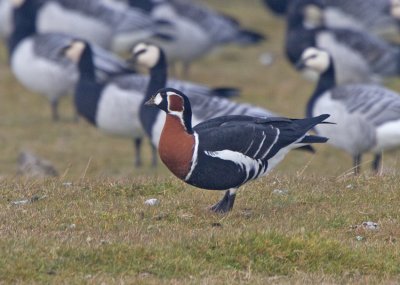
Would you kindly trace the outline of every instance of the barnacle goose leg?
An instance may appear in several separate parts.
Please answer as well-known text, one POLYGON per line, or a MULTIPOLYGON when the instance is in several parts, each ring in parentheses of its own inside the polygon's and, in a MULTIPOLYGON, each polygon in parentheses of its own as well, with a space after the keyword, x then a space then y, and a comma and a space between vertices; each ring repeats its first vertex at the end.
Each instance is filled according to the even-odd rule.
POLYGON ((151 146, 152 154, 152 167, 155 168, 157 167, 158 163, 158 156, 156 146, 155 148, 152 144, 151 146))
POLYGON ((360 171, 361 157, 361 155, 357 155, 353 157, 353 163, 354 173, 355 175, 359 175, 360 171))
POLYGON ((380 169, 382 158, 382 153, 380 153, 375 155, 374 160, 372 166, 372 167, 375 172, 375 173, 379 174, 380 173, 380 169))
POLYGON ((217 204, 213 205, 210 209, 215 212, 218 213, 225 213, 230 211, 233 207, 235 201, 236 193, 237 189, 233 188, 227 191, 226 191, 224 196, 217 204))
POLYGON ((142 138, 136 138, 134 139, 135 153, 135 167, 139 168, 140 167, 142 166, 141 147, 142 143, 142 138))
POLYGON ((59 121, 60 117, 59 118, 58 107, 58 102, 59 104, 58 100, 54 100, 49 104, 51 104, 52 120, 56 122, 57 121, 59 121))

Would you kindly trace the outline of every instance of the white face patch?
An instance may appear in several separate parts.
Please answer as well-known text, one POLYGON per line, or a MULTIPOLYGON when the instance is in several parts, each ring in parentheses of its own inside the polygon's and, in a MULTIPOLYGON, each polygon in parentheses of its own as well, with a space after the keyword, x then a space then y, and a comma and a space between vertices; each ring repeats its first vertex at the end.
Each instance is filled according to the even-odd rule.
POLYGON ((17 8, 22 6, 25 2, 27 0, 13 0, 11 1, 13 6, 13 7, 17 8))
POLYGON ((323 23, 323 12, 321 8, 315 5, 309 4, 311 5, 307 5, 304 9, 304 26, 308 28, 313 28, 320 27, 323 23))
POLYGON ((160 57, 160 52, 159 48, 153 45, 150 45, 140 44, 134 48, 134 54, 138 54, 136 60, 139 64, 144 66, 148 68, 153 68, 157 63, 160 57))
POLYGON ((160 105, 162 101, 163 100, 161 95, 158 93, 154 99, 154 102, 156 105, 160 105))
POLYGON ((86 45, 82 42, 81 41, 77 41, 73 43, 72 44, 66 51, 64 55, 72 61, 76 63, 78 63, 81 57, 86 45))
POLYGON ((316 71, 321 74, 327 70, 330 64, 330 57, 328 53, 328 52, 314 48, 308 48, 303 52, 302 56, 302 60, 304 64, 306 67, 316 71))

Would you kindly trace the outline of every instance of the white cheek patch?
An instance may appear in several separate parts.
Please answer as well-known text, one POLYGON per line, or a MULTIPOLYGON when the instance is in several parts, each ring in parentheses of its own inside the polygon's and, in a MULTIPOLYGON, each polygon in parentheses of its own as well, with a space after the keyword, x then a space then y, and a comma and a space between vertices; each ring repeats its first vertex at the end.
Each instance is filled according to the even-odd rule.
POLYGON ((85 48, 85 44, 82 42, 74 42, 68 50, 67 49, 66 55, 69 59, 76 63, 78 63, 83 52, 85 48))
POLYGON ((162 101, 162 98, 160 94, 157 94, 154 100, 154 102, 156 105, 160 105, 162 101))
POLYGON ((139 55, 138 60, 139 63, 147 67, 147 68, 151 68, 155 66, 157 63, 160 57, 160 52, 158 48, 154 46, 148 46, 146 50, 146 51, 139 55))
POLYGON ((329 56, 328 54, 324 52, 325 53, 320 52, 317 57, 311 60, 311 66, 316 70, 322 73, 326 71, 328 68, 330 63, 329 62, 329 56))

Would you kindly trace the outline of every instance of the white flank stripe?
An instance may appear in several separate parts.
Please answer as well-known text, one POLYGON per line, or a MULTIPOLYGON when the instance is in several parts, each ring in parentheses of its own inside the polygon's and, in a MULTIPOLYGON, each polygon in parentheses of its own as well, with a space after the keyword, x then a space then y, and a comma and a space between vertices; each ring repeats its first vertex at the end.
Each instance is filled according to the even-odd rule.
POLYGON ((262 157, 263 160, 268 154, 273 147, 277 142, 279 138, 280 134, 280 130, 279 129, 275 129, 277 130, 277 133, 274 141, 268 149, 264 154, 262 157))
POLYGON ((246 171, 246 181, 249 177, 249 174, 252 169, 256 171, 260 166, 260 162, 241 153, 233 151, 227 150, 224 150, 220 151, 214 151, 216 152, 205 151, 205 154, 211 157, 213 157, 231 161, 240 166, 246 171))
POLYGON ((264 137, 262 141, 260 142, 259 147, 257 151, 254 155, 254 157, 256 157, 260 151, 266 138, 265 132, 262 133, 264 137))
POLYGON ((196 133, 194 133, 195 140, 195 144, 192 161, 191 168, 189 172, 185 178, 185 181, 189 180, 197 164, 198 160, 198 149, 199 141, 198 134, 196 133))

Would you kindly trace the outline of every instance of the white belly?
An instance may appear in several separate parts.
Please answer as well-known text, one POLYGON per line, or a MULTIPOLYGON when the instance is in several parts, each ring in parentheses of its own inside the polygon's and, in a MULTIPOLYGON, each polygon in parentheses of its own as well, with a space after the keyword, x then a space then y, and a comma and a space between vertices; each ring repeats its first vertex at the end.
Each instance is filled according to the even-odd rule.
POLYGON ((22 85, 31 91, 42 94, 52 101, 57 99, 61 96, 72 93, 78 78, 78 72, 75 67, 68 69, 56 63, 41 57, 38 57, 34 52, 33 43, 32 39, 26 39, 20 43, 14 51, 11 61, 11 67, 14 74, 22 85))
POLYGON ((96 116, 96 126, 103 131, 110 134, 128 137, 137 138, 142 137, 144 134, 139 118, 139 111, 142 99, 143 99, 143 94, 130 90, 123 90, 114 85, 110 85, 104 89, 100 100, 98 104, 96 116))
POLYGON ((367 151, 371 149, 375 142, 375 129, 367 123, 361 116, 354 114, 349 114, 345 106, 336 100, 332 100, 330 93, 328 92, 317 100, 312 115, 317 116, 323 114, 330 114, 329 121, 336 124, 320 124, 315 127, 318 134, 329 138, 328 143, 336 147, 344 150, 352 155, 356 155, 367 151))
POLYGON ((377 143, 374 149, 375 152, 379 152, 383 150, 390 149, 392 149, 400 146, 400 120, 395 120, 397 121, 388 122, 376 128, 377 136, 377 143))

